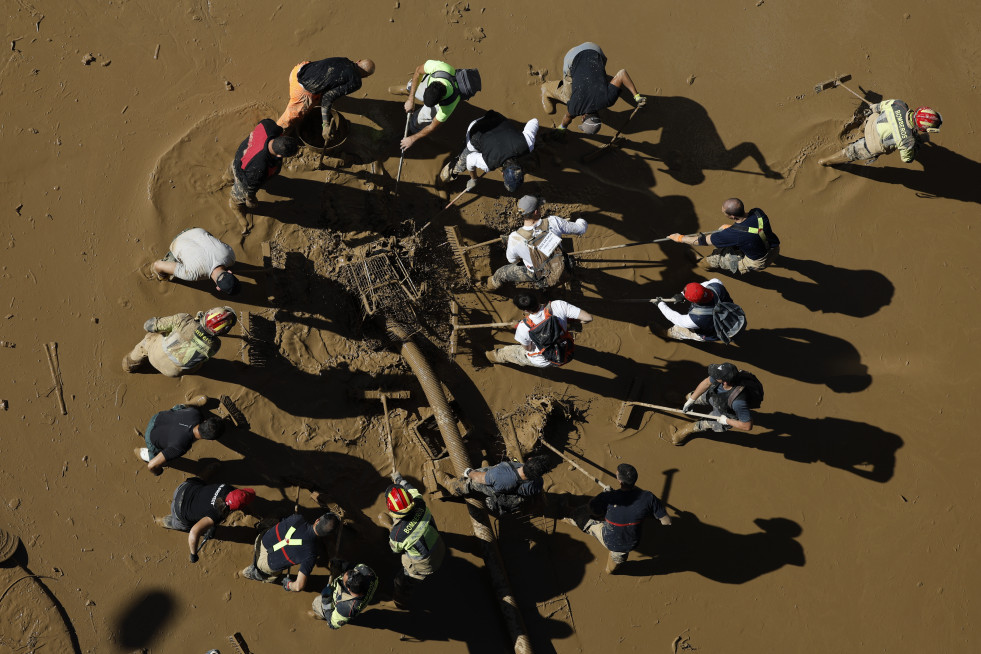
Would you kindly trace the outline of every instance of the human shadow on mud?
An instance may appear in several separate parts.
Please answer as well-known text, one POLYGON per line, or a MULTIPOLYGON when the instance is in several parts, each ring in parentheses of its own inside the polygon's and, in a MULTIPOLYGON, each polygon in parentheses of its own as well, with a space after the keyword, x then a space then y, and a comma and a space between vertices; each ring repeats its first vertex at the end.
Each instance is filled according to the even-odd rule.
POLYGON ((896 288, 886 276, 876 270, 851 270, 812 260, 797 259, 781 255, 773 268, 747 274, 742 278, 753 285, 777 291, 787 300, 801 304, 811 311, 826 313, 837 313, 857 317, 868 317, 891 303, 896 288), (781 268, 796 272, 807 277, 811 281, 791 279, 774 273, 781 268), (862 293, 849 293, 845 289, 862 288, 862 293))
POLYGON ((679 341, 712 353, 727 360, 739 361, 784 377, 811 384, 823 384, 833 391, 839 393, 855 393, 867 388, 873 383, 867 367, 861 361, 861 355, 851 343, 843 339, 804 328, 776 328, 752 329, 752 315, 749 315, 750 327, 736 338, 739 347, 727 347, 719 343, 703 343, 692 341, 679 341))
POLYGON ((929 143, 920 145, 915 159, 922 164, 923 169, 913 168, 915 164, 877 167, 858 164, 841 164, 834 167, 844 172, 875 181, 885 183, 902 185, 916 192, 918 197, 927 199, 938 198, 947 198, 964 202, 981 203, 981 186, 977 181, 981 176, 981 164, 938 144, 929 143))
POLYGON ((350 454, 310 449, 296 449, 261 436, 250 430, 232 429, 218 441, 229 449, 241 455, 242 459, 222 460, 214 474, 214 478, 241 488, 253 485, 261 485, 279 489, 282 501, 267 501, 250 508, 248 513, 265 518, 280 518, 291 513, 296 497, 287 497, 285 490, 294 487, 323 493, 327 500, 336 502, 346 509, 362 510, 371 504, 384 490, 389 481, 378 473, 370 462, 350 454))
MULTIPOLYGON (((696 101, 682 96, 649 96, 647 104, 633 119, 627 127, 623 148, 637 150, 642 156, 662 162, 665 168, 658 169, 683 184, 696 185, 705 181, 704 170, 724 170, 782 180, 782 175, 770 168, 758 146, 751 142, 742 142, 728 149, 723 141, 706 109, 696 101), (760 172, 735 170, 747 158, 753 160, 760 172), (654 143, 655 130, 661 130, 660 137, 654 143)), ((611 124, 620 126, 630 113, 625 110, 621 115, 611 119, 611 124)), ((628 156, 621 152, 606 156, 628 156)))
POLYGON ((145 648, 156 641, 158 636, 166 631, 175 615, 177 606, 174 597, 165 590, 144 591, 134 598, 126 609, 116 617, 114 631, 121 645, 127 649, 140 649, 145 648))
POLYGON ((297 417, 339 419, 352 417, 360 414, 360 406, 349 401, 349 390, 353 387, 384 387, 389 380, 389 376, 350 370, 345 362, 341 362, 319 374, 308 373, 295 367, 283 358, 269 360, 265 367, 254 368, 237 361, 222 359, 211 359, 197 372, 198 376, 222 382, 244 386, 269 400, 280 410, 297 417))
POLYGON ((458 642, 465 646, 465 651, 478 654, 504 651, 513 648, 506 635, 507 631, 500 621, 497 604, 490 590, 491 586, 485 569, 460 557, 448 556, 439 571, 414 588, 411 607, 409 611, 393 609, 388 605, 372 604, 345 628, 359 628, 390 631, 400 635, 400 640, 411 643, 438 642, 458 642), (459 593, 461 588, 465 588, 466 601, 446 602, 446 598, 459 593))
POLYGON ((783 412, 770 413, 757 413, 753 423, 767 431, 759 434, 748 434, 733 432, 707 432, 695 435, 710 440, 781 454, 788 460, 804 463, 820 462, 831 467, 843 470, 872 481, 884 483, 893 478, 896 462, 896 451, 905 444, 901 437, 870 424, 837 418, 807 418, 783 412))
POLYGON ((702 522, 695 514, 681 510, 673 519, 669 528, 646 530, 636 551, 650 558, 629 560, 618 570, 618 574, 637 576, 662 575, 691 571, 715 582, 729 584, 742 584, 789 565, 801 567, 805 565, 804 547, 796 540, 803 531, 798 523, 785 518, 755 519, 754 523, 760 531, 744 534, 731 532, 724 528, 702 522))

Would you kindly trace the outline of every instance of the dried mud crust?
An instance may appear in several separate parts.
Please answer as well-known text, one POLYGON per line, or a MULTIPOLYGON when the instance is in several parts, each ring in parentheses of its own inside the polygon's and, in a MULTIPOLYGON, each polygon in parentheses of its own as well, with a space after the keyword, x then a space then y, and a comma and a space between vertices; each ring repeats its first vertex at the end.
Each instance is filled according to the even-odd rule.
POLYGON ((576 398, 563 397, 549 391, 541 390, 528 397, 525 403, 510 411, 502 411, 495 414, 495 418, 501 430, 503 443, 510 457, 523 458, 538 454, 555 455, 539 443, 544 439, 557 448, 567 447, 579 439, 579 425, 583 423, 590 404, 576 398))

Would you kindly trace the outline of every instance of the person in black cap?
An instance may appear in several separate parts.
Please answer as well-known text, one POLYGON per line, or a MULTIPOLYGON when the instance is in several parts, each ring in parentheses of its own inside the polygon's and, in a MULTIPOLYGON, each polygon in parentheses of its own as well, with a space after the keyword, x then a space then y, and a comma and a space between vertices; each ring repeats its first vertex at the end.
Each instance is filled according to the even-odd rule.
POLYGON ((610 551, 605 571, 611 575, 626 561, 630 551, 640 542, 642 523, 648 517, 657 518, 662 525, 668 526, 672 523, 663 504, 652 492, 640 489, 635 486, 638 476, 636 468, 628 463, 621 463, 617 469, 617 478, 621 488, 603 492, 591 499, 588 504, 573 511, 571 517, 566 520, 597 539, 610 551))
POLYGON ((448 181, 465 172, 470 175, 466 188, 468 192, 473 191, 477 178, 477 169, 487 172, 501 168, 504 184, 507 191, 513 193, 524 183, 524 173, 518 159, 534 150, 539 124, 538 118, 531 118, 520 130, 500 113, 490 110, 482 117, 471 122, 466 133, 464 149, 455 162, 447 163, 440 176, 443 181, 448 181))
POLYGON ((232 248, 202 228, 195 227, 183 231, 171 242, 169 250, 163 259, 155 261, 152 265, 152 271, 160 281, 168 280, 174 277, 187 281, 195 281, 209 276, 215 284, 218 291, 226 295, 236 295, 240 290, 240 284, 230 268, 235 264, 236 258, 232 248))
POLYGON ((555 215, 544 215, 542 209, 543 201, 534 195, 525 195, 518 202, 518 209, 523 221, 522 227, 511 233, 507 239, 506 258, 510 263, 497 269, 485 282, 487 290, 496 290, 506 283, 530 282, 546 287, 555 286, 560 280, 565 270, 565 262, 560 242, 563 235, 583 235, 589 226, 582 216, 573 223, 555 215))
POLYGON ((701 419, 673 433, 670 438, 672 444, 680 446, 684 444, 691 434, 709 430, 721 432, 731 429, 750 431, 753 425, 750 409, 759 407, 763 398, 763 388, 758 379, 751 373, 739 370, 734 364, 726 362, 721 364, 709 364, 708 375, 687 397, 683 409, 686 413, 698 404, 712 408, 710 413, 715 419, 701 419))

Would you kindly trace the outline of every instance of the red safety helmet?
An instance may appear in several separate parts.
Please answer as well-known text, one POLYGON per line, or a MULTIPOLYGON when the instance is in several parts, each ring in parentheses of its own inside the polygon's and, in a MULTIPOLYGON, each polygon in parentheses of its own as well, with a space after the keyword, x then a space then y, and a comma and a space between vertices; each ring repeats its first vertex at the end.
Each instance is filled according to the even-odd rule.
POLYGON ((386 502, 389 511, 396 514, 402 514, 408 512, 412 507, 413 501, 408 492, 400 486, 393 485, 388 490, 386 496, 386 502))
POLYGON ((206 312, 204 326, 217 335, 222 335, 228 332, 237 322, 237 318, 234 310, 227 306, 225 307, 216 307, 206 312))
POLYGON ((941 126, 942 122, 942 117, 937 111, 929 107, 924 106, 916 109, 913 117, 916 129, 921 132, 937 132, 941 126))
POLYGON ((685 286, 683 294, 686 300, 698 304, 706 303, 712 300, 714 296, 714 293, 700 284, 696 283, 690 283, 685 286))

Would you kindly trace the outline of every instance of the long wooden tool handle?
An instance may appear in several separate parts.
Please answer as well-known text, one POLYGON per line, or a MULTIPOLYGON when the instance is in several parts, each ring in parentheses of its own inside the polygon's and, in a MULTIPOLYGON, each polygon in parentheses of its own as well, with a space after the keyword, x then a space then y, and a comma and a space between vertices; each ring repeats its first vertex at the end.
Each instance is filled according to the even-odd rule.
POLYGON ((847 86, 840 82, 839 81, 838 85, 847 90, 854 95, 863 102, 869 105, 870 107, 874 104, 868 101, 868 100, 851 89, 847 86))
POLYGON ((584 469, 569 457, 546 441, 542 438, 539 440, 548 448, 557 454, 579 471, 597 484, 606 491, 612 490, 610 486, 604 483, 584 469))
POLYGON ((503 328, 507 327, 512 328, 518 323, 511 321, 513 322, 504 322, 468 325, 459 325, 452 327, 455 330, 482 328, 503 328))
POLYGON ((384 414, 384 419, 386 431, 388 452, 392 468, 391 476, 392 474, 394 476, 397 470, 395 461, 394 448, 391 429, 390 427, 387 403, 387 398, 386 394, 382 393, 380 398, 382 403, 384 414))
POLYGON ((626 120, 616 132, 610 142, 613 143, 620 135, 622 131, 629 123, 636 113, 640 110, 643 105, 638 104, 633 110, 626 120))
MULTIPOLYGON (((635 242, 586 250, 578 251, 569 253, 569 256, 576 256, 615 249, 633 246, 649 244, 655 244, 672 240, 671 238, 666 237, 651 241, 639 242, 635 242)), ((722 230, 716 230, 711 232, 704 232, 706 236, 717 233, 722 230)), ((687 235, 691 237, 696 235, 687 235)))
POLYGON ((499 237, 494 239, 468 246, 462 247, 461 250, 469 250, 501 242, 501 238, 499 237))
POLYGON ((716 420, 718 416, 714 416, 707 414, 692 412, 684 412, 683 410, 665 406, 645 403, 637 402, 630 402, 632 405, 660 410, 680 414, 686 416, 716 420))
MULTIPOLYGON (((401 174, 404 161, 404 150, 402 150, 401 153, 396 182, 395 188, 397 194, 397 189, 401 174)), ((411 114, 408 114, 406 120, 404 132, 403 139, 407 137, 408 130, 410 124, 411 114)))

